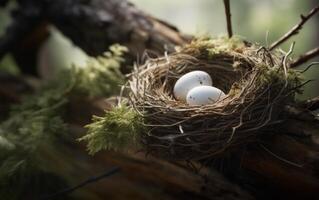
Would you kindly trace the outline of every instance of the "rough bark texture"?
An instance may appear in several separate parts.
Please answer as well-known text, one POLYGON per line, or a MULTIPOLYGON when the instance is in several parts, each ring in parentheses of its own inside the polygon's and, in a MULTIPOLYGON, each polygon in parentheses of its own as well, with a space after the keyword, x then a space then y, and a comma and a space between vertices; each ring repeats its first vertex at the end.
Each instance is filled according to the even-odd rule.
POLYGON ((18 0, 20 7, 12 13, 14 21, 7 29, 7 34, 0 39, 0 59, 8 52, 13 52, 18 63, 25 72, 30 72, 34 73, 36 51, 41 43, 46 37, 48 33, 45 29, 50 23, 57 27, 77 45, 90 55, 96 56, 107 50, 109 45, 116 43, 120 43, 130 48, 130 61, 136 60, 137 57, 141 58, 145 51, 149 50, 150 55, 162 55, 165 51, 170 52, 174 51, 175 45, 182 45, 191 38, 182 34, 173 26, 165 22, 155 18, 145 13, 138 9, 126 0, 93 0, 89 1, 85 0, 45 0, 41 1, 37 0, 18 0))
POLYGON ((91 55, 96 55, 102 53, 111 44, 116 43, 120 43, 129 47, 135 55, 138 53, 142 54, 147 48, 161 54, 165 51, 174 51, 174 45, 182 44, 187 40, 177 30, 177 29, 169 24, 154 18, 137 9, 134 5, 125 0, 98 0, 90 1, 68 0, 59 0, 53 2, 47 6, 48 10, 46 14, 47 18, 78 45, 91 55))

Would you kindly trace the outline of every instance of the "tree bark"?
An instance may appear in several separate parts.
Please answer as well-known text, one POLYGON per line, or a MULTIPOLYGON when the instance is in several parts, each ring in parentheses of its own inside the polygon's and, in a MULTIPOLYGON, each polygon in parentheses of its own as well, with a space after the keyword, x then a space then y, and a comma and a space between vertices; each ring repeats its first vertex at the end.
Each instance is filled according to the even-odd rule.
POLYGON ((147 49, 151 50, 162 55, 164 51, 173 52, 175 45, 179 45, 183 44, 188 40, 175 27, 167 23, 157 19, 143 12, 130 3, 126 0, 96 0, 90 1, 68 0, 56 0, 46 6, 48 11, 46 14, 47 19, 60 29, 65 35, 72 39, 72 41, 91 55, 97 55, 102 53, 106 50, 108 46, 114 43, 120 43, 130 48, 135 57, 137 54, 141 55, 147 49))
POLYGON ((58 0, 52 1, 46 0, 42 1, 36 0, 19 0, 19 8, 13 12, 13 22, 7 29, 5 36, 0 39, 0 59, 7 53, 12 52, 24 72, 36 74, 35 70, 37 50, 48 34, 47 27, 51 24, 55 26, 88 54, 94 56, 99 55, 106 51, 111 44, 119 43, 128 47, 130 51, 128 59, 131 65, 136 58, 140 59, 147 49, 150 56, 156 56, 163 55, 164 51, 171 52, 175 51, 175 45, 181 45, 190 40, 190 36, 183 35, 173 26, 161 20, 155 18, 143 12, 130 3, 126 0, 58 0))

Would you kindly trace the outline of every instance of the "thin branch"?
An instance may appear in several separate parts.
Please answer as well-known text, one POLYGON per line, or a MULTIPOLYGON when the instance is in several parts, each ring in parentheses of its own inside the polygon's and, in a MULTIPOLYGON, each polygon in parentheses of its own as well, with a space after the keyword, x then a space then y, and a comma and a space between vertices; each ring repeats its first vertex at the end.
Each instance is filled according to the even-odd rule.
POLYGON ((227 25, 228 37, 231 38, 233 34, 232 30, 231 17, 230 4, 229 0, 224 0, 225 11, 226 15, 227 25))
POLYGON ((318 47, 316 48, 315 48, 305 53, 298 58, 292 62, 290 66, 292 67, 290 68, 296 67, 300 65, 317 56, 319 56, 319 47, 318 47))
POLYGON ((287 40, 294 35, 298 34, 303 25, 312 17, 319 11, 319 4, 318 6, 312 9, 306 16, 302 15, 299 17, 301 17, 301 21, 297 24, 289 31, 276 41, 270 45, 269 50, 272 50, 278 46, 283 43, 287 40))
POLYGON ((120 171, 120 168, 118 167, 116 167, 98 176, 92 177, 81 183, 73 187, 68 188, 57 192, 40 198, 40 200, 46 200, 57 199, 57 197, 61 197, 71 193, 76 190, 85 186, 91 183, 93 183, 105 178, 106 178, 120 171))
POLYGON ((298 164, 288 160, 274 153, 263 145, 264 144, 260 144, 261 147, 267 152, 271 155, 278 159, 279 160, 291 165, 299 168, 302 168, 303 166, 302 164, 298 164))
POLYGON ((304 73, 307 71, 313 66, 319 65, 319 62, 312 62, 312 63, 308 65, 305 69, 300 72, 301 73, 303 74, 304 73))

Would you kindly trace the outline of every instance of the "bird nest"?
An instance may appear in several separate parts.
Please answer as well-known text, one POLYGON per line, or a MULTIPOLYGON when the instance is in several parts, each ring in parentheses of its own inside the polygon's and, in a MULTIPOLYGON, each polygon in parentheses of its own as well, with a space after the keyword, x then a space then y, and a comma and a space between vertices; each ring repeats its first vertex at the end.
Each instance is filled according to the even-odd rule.
POLYGON ((300 83, 299 75, 294 71, 289 69, 289 54, 279 50, 270 52, 265 48, 241 40, 235 37, 230 39, 226 38, 200 38, 181 48, 176 53, 155 59, 150 59, 142 66, 135 69, 129 82, 130 98, 133 108, 143 117, 146 130, 142 135, 142 142, 148 152, 154 155, 170 159, 195 160, 202 159, 214 156, 241 144, 257 141, 259 135, 278 121, 285 105, 294 101, 294 95, 298 90, 300 83), (215 87, 219 88, 226 93, 226 97, 212 104, 200 106, 190 106, 185 102, 174 99, 173 88, 175 83, 182 75, 195 70, 201 70, 207 72, 212 78, 215 87))

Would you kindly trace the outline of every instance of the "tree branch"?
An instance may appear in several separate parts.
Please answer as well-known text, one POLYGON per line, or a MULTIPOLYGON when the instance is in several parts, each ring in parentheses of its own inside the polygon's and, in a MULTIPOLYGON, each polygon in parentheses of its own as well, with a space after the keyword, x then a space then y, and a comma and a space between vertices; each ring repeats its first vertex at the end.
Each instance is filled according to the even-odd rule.
POLYGON ((119 43, 128 47, 134 56, 143 54, 147 48, 161 55, 164 51, 173 52, 175 45, 181 45, 188 41, 176 28, 143 12, 126 0, 93 0, 89 1, 67 0, 55 0, 45 6, 48 11, 45 15, 47 19, 57 27, 76 44, 90 55, 98 55, 104 52, 110 44, 119 43))
POLYGON ((108 49, 108 46, 115 43, 119 43, 128 47, 130 51, 130 57, 127 57, 128 62, 135 60, 137 56, 142 56, 145 50, 150 50, 156 54, 156 56, 161 56, 165 51, 174 53, 176 45, 182 45, 189 41, 192 37, 181 34, 174 26, 153 17, 137 8, 127 0, 92 0, 88 1, 70 0, 41 1, 35 0, 28 0, 26 1, 18 1, 19 5, 13 16, 13 23, 7 30, 5 36, 0 39, 0 60, 5 54, 20 48, 19 44, 34 30, 44 21, 54 25, 75 44, 81 48, 90 55, 94 56, 99 55, 108 49), (17 16, 16 13, 22 13, 17 16))
POLYGON ((227 25, 228 37, 231 38, 233 34, 231 21, 231 17, 230 4, 229 0, 224 0, 224 2, 226 17, 227 25))
POLYGON ((309 60, 317 56, 319 56, 319 47, 318 47, 316 48, 315 48, 299 56, 299 58, 298 58, 292 62, 290 66, 292 67, 290 68, 296 67, 307 62, 309 60))
POLYGON ((281 44, 285 42, 287 40, 294 35, 298 34, 304 24, 319 11, 319 6, 318 6, 314 8, 305 16, 303 15, 299 16, 301 17, 301 21, 296 25, 289 31, 276 41, 270 45, 269 50, 272 50, 277 47, 281 44))

